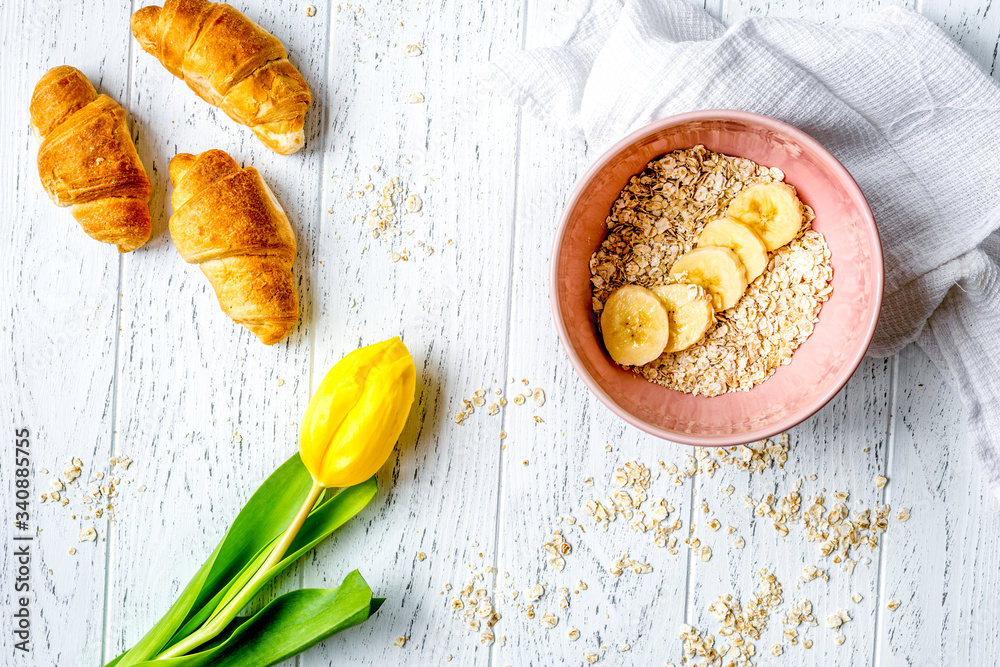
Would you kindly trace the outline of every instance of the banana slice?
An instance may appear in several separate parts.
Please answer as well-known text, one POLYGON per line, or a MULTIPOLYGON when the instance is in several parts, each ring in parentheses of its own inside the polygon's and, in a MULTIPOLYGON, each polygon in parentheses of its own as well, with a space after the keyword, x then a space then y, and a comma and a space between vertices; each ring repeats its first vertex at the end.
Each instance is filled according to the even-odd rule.
POLYGON ((803 223, 801 204, 793 188, 785 183, 775 182, 755 185, 740 192, 731 202, 726 212, 727 216, 737 219, 758 234, 769 251, 779 248, 791 241, 797 234, 803 223))
POLYGON ((716 312, 727 310, 736 304, 742 296, 748 285, 747 272, 737 254, 729 248, 703 246, 692 250, 679 258, 670 269, 670 275, 680 281, 699 285, 707 290, 713 299, 713 306, 716 312))
POLYGON ((752 282, 765 271, 768 263, 768 255, 766 246, 757 233, 739 221, 728 217, 724 217, 709 222, 703 229, 697 241, 698 246, 713 246, 730 248, 737 254, 746 268, 748 281, 752 282))
POLYGON ((605 346, 614 361, 622 365, 640 366, 650 362, 660 356, 669 341, 670 331, 669 317, 663 302, 649 290, 637 285, 626 285, 614 292, 606 301, 600 322, 605 346))
POLYGON ((662 352, 669 353, 681 351, 688 348, 702 338, 714 322, 714 311, 711 297, 703 287, 691 284, 672 284, 653 287, 652 292, 662 300, 668 312, 670 325, 670 333, 669 342, 662 352))

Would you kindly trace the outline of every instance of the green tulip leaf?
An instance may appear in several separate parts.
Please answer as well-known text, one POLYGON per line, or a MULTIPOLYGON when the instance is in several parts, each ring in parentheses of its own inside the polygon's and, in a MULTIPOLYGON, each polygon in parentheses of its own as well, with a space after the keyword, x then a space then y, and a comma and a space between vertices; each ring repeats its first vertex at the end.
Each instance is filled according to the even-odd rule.
MULTIPOLYGON (((358 485, 341 490, 317 505, 307 518, 296 537, 292 542, 285 556, 271 569, 268 577, 260 582, 258 590, 274 577, 308 552, 359 512, 373 499, 377 492, 377 485, 374 477, 358 485)), ((222 594, 230 590, 237 591, 244 586, 270 552, 269 544, 234 579, 232 585, 218 595, 186 624, 173 643, 190 634, 209 618, 214 611, 220 609, 228 603, 232 596, 222 594)))
POLYGON ((300 589, 278 597, 253 616, 236 618, 218 638, 205 650, 176 658, 138 662, 136 667, 201 667, 208 665, 215 667, 269 667, 303 651, 336 633, 365 621, 380 607, 382 600, 372 598, 372 592, 360 574, 356 570, 348 574, 341 586, 333 589, 300 589))
MULTIPOLYGON (((223 539, 164 616, 134 647, 111 662, 105 667, 131 667, 150 660, 197 629, 227 598, 230 591, 246 580, 270 548, 291 522, 312 487, 312 478, 296 453, 274 472, 253 495, 238 515, 223 539)), ((362 509, 375 495, 375 482, 373 478, 366 482, 321 500, 307 519, 299 536, 286 556, 275 569, 274 574, 286 567, 362 509)))

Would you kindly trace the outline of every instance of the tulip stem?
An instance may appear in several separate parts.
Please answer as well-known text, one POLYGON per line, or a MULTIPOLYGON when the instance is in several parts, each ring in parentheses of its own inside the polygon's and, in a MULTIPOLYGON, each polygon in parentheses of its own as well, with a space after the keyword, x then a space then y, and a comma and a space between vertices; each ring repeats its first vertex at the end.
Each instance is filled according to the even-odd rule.
POLYGON ((307 497, 289 526, 274 545, 268 557, 250 580, 232 600, 221 609, 216 611, 201 628, 157 656, 157 660, 173 658, 185 655, 192 650, 216 637, 249 602, 264 584, 274 576, 273 570, 282 560, 325 488, 314 481, 307 497))

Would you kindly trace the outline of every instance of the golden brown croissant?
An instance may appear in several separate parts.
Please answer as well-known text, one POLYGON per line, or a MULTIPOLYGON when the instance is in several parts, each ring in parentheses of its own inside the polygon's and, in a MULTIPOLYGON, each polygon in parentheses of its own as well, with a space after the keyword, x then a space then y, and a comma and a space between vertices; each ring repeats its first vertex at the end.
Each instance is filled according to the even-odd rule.
POLYGON ((299 72, 287 58, 287 52, 280 41, 233 7, 204 0, 166 0, 163 7, 153 6, 143 8, 134 13, 131 20, 133 34, 144 50, 158 58, 169 71, 181 79, 204 100, 220 108, 235 121, 249 127, 264 144, 279 154, 292 154, 304 144, 304 117, 311 101, 309 87, 299 72))
POLYGON ((294 233, 284 211, 256 169, 252 167, 241 169, 232 157, 220 150, 209 150, 199 155, 179 154, 170 161, 169 172, 174 189, 171 199, 174 212, 169 221, 170 233, 180 254, 187 262, 198 264, 214 288, 223 311, 269 345, 284 338, 297 321, 299 314, 297 295, 291 271, 296 252, 294 233))
POLYGON ((125 121, 125 111, 107 95, 99 95, 84 74, 71 66, 58 66, 48 71, 37 83, 30 104, 31 127, 41 142, 37 160, 40 179, 50 198, 59 206, 67 206, 87 234, 101 242, 116 244, 120 252, 128 252, 141 246, 149 239, 152 227, 148 204, 151 193, 151 184, 140 160, 125 121))

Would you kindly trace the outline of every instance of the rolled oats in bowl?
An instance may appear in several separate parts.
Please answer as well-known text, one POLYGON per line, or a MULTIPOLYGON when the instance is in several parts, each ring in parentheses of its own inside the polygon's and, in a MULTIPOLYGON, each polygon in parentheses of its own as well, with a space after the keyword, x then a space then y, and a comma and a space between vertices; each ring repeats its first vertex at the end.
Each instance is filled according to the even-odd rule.
MULTIPOLYGON (((802 224, 794 236, 769 252, 761 274, 751 279, 736 304, 719 311, 699 341, 681 351, 664 353, 643 365, 624 365, 654 383, 690 394, 712 396, 738 390, 748 391, 771 376, 778 367, 789 363, 795 350, 811 335, 821 308, 832 292, 831 254, 824 236, 810 227, 815 214, 807 205, 801 204, 802 224)), ((685 273, 670 275, 677 260, 694 250, 707 223, 725 216, 733 198, 750 187, 770 183, 783 183, 784 173, 746 159, 719 154, 697 146, 672 152, 655 159, 622 190, 606 220, 607 236, 590 260, 593 311, 600 317, 610 296, 624 285, 637 285, 648 289, 688 281, 685 273)))

